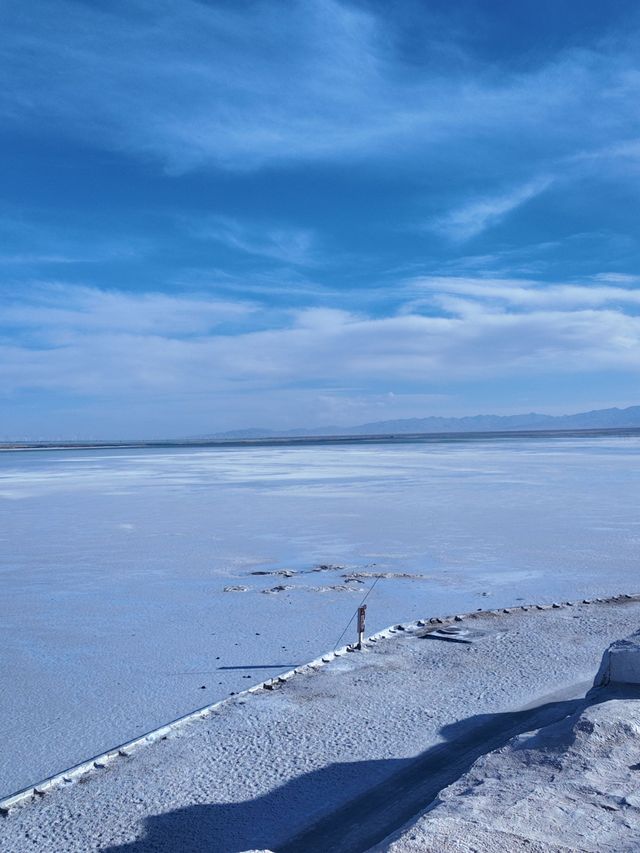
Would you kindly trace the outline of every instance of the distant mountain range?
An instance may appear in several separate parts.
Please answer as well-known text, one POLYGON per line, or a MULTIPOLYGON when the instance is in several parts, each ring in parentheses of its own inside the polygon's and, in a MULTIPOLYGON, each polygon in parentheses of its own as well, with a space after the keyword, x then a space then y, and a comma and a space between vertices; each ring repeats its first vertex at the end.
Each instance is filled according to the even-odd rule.
POLYGON ((387 435, 392 434, 492 432, 509 431, 595 429, 616 428, 640 428, 640 406, 632 406, 624 409, 612 408, 567 415, 556 416, 533 413, 514 415, 480 415, 461 417, 439 417, 413 418, 372 422, 349 427, 330 426, 311 428, 301 428, 282 431, 256 428, 236 430, 198 437, 214 439, 246 439, 317 436, 387 435))

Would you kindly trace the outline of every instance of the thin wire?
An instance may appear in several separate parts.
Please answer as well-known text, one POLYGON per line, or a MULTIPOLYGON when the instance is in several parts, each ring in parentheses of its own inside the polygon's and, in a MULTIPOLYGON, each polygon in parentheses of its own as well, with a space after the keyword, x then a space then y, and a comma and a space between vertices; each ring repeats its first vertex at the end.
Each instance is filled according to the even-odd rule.
POLYGON ((339 646, 340 642, 346 633, 354 619, 357 614, 359 607, 362 607, 379 580, 383 575, 378 575, 362 600, 360 604, 356 609, 350 619, 342 633, 338 639, 334 647, 334 652, 339 646))

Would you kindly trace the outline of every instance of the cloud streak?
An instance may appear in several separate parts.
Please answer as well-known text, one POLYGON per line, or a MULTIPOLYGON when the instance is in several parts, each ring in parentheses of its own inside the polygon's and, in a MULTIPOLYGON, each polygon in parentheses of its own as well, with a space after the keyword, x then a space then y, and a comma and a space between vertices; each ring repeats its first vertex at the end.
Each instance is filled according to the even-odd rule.
POLYGON ((547 176, 537 178, 504 193, 466 202, 461 206, 433 220, 428 226, 433 230, 446 236, 455 241, 463 241, 471 239, 491 227, 501 222, 507 215, 542 193, 554 183, 554 179, 547 176))
POLYGON ((226 323, 240 321, 253 313, 257 307, 248 302, 226 301, 195 295, 172 296, 167 294, 150 292, 135 293, 61 284, 33 283, 26 295, 8 292, 2 295, 2 314, 0 328, 19 336, 22 331, 36 332, 40 340, 48 342, 67 339, 82 340, 97 334, 119 335, 164 336, 173 339, 206 334, 226 323))
POLYGON ((201 240, 219 242, 233 250, 259 257, 271 259, 291 266, 312 266, 316 261, 316 237, 310 229, 296 228, 270 225, 265 227, 253 224, 241 223, 229 217, 215 216, 191 222, 190 231, 201 240))
MULTIPOLYGON (((473 305, 480 303, 488 310, 499 308, 522 311, 542 310, 567 311, 600 308, 633 311, 640 308, 640 291, 636 286, 638 282, 637 277, 604 274, 595 277, 590 283, 552 283, 521 279, 449 277, 436 276, 416 278, 407 283, 407 288, 412 291, 430 294, 428 305, 434 301, 444 307, 450 299, 468 298, 473 305)), ((416 308, 422 303, 419 299, 410 304, 416 308)))
MULTIPOLYGON (((454 34, 435 27, 425 46, 433 61, 422 71, 394 50, 386 21, 359 5, 333 0, 312 4, 294 0, 276 6, 262 1, 246 6, 139 0, 109 9, 58 0, 35 0, 7 11, 2 59, 12 81, 3 90, 0 111, 7 124, 25 127, 42 126, 90 144, 154 159, 176 172, 206 166, 240 169, 317 160, 358 159, 374 154, 402 159, 410 152, 424 160, 432 146, 453 143, 450 156, 465 138, 463 158, 474 145, 476 158, 491 147, 511 146, 515 137, 526 140, 528 160, 607 150, 613 131, 629 126, 627 103, 639 92, 631 45, 604 43, 588 51, 567 50, 545 58, 527 71, 506 69, 497 77, 493 68, 467 53, 458 64, 458 74, 450 74, 451 55, 462 55, 454 34)), ((507 197, 494 200, 494 210, 510 203, 507 197)), ((496 214, 478 209, 475 220, 496 214)))

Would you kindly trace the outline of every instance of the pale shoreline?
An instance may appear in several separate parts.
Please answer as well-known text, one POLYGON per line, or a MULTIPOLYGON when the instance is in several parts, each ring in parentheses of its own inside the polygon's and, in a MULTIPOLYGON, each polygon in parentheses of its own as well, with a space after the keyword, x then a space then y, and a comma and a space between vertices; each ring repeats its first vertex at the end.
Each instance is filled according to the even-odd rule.
MULTIPOLYGON (((238 853, 251 847, 277 848, 373 787, 390 784, 416 760, 448 741, 449 748, 485 722, 545 699, 563 714, 570 701, 548 700, 552 691, 584 692, 584 684, 593 678, 605 646, 636 629, 640 621, 640 597, 620 597, 616 602, 519 608, 471 613, 455 625, 468 625, 486 635, 473 644, 423 641, 425 627, 414 622, 372 644, 364 654, 343 654, 297 670, 295 677, 226 700, 196 721, 165 731, 164 739, 89 772, 84 785, 70 784, 10 813, 0 826, 4 850, 22 851, 29 836, 29 849, 101 850, 116 849, 143 851, 153 838, 164 852, 216 850, 238 853)), ((368 827, 379 840, 397 827, 375 826, 368 827)))

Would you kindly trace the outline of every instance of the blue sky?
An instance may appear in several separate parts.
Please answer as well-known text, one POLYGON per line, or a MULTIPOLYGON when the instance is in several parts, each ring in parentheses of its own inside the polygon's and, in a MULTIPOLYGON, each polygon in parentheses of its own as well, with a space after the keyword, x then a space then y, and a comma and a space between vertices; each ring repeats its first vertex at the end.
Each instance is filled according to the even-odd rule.
POLYGON ((537 411, 556 413, 640 403, 640 231, 640 10, 634 2, 479 2, 355 1, 54 0, 2 3, 0 121, 0 362, 1 438, 181 436, 251 426, 291 428, 416 416, 537 411))

